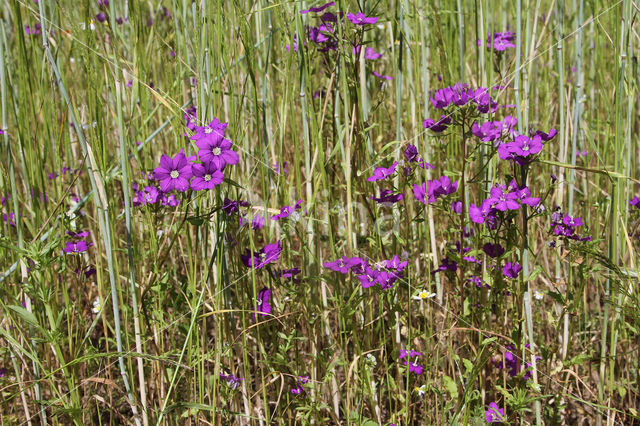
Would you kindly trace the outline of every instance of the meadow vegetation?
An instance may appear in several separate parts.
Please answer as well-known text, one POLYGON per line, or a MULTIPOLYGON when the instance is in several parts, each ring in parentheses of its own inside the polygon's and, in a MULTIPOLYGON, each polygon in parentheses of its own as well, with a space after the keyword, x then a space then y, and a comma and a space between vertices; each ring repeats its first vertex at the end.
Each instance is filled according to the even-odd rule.
POLYGON ((199 424, 385 424, 639 424, 640 235, 639 4, 634 0, 474 0, 288 2, 251 1, 7 0, 0 7, 0 196, 0 419, 3 424, 199 424))

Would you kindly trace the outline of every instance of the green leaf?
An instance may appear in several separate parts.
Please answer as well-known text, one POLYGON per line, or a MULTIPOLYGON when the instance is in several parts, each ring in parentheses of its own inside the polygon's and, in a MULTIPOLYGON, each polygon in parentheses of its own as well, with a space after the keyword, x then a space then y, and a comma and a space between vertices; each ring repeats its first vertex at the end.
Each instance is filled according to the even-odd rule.
POLYGON ((459 396, 458 389, 456 382, 450 377, 446 375, 444 377, 443 375, 444 386, 446 390, 454 401, 457 401, 459 396))
POLYGON ((24 321, 33 326, 39 329, 41 328, 35 315, 24 308, 20 306, 12 305, 7 306, 7 307, 17 313, 20 318, 24 321))

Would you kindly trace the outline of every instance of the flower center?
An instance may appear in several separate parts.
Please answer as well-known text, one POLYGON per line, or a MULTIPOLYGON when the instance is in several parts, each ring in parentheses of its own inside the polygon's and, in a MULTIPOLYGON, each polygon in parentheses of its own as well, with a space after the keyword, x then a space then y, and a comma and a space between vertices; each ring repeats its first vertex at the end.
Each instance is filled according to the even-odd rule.
POLYGON ((216 147, 212 149, 212 154, 218 156, 221 154, 221 149, 218 147, 216 147))
POLYGON ((529 150, 529 146, 525 144, 526 145, 523 145, 522 149, 523 151, 527 151, 529 150))
POLYGON ((205 183, 206 182, 210 181, 212 177, 211 176, 210 174, 206 174, 203 179, 204 179, 205 183))
POLYGON ((429 294, 426 292, 421 292, 419 295, 419 296, 421 299, 425 299, 429 297, 429 294))
POLYGON ((210 134, 213 130, 212 128, 208 127, 206 127, 204 131, 206 135, 207 134, 210 134))
POLYGON ((172 172, 171 170, 170 177, 174 179, 175 179, 179 177, 179 172, 177 170, 173 170, 172 172))

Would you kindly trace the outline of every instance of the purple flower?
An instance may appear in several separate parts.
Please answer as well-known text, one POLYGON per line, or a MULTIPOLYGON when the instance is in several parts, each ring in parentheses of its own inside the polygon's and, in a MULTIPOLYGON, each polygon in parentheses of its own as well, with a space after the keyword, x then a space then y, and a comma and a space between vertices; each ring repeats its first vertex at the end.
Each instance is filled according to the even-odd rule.
POLYGON ((366 262, 362 259, 358 257, 351 258, 343 256, 343 257, 338 259, 334 261, 328 262, 323 263, 323 267, 339 273, 345 274, 352 270, 356 270, 353 272, 360 272, 362 267, 366 262))
POLYGON ((492 203, 494 208, 501 211, 512 210, 516 210, 520 208, 520 204, 515 200, 518 200, 518 194, 512 192, 508 192, 499 186, 494 186, 491 190, 489 199, 492 203))
POLYGON ((87 238, 90 234, 90 232, 89 231, 85 231, 77 232, 66 231, 66 234, 72 238, 87 238))
MULTIPOLYGON (((493 35, 489 34, 487 38, 487 48, 489 49, 493 48, 493 50, 501 52, 506 50, 508 48, 515 48, 515 44, 513 42, 515 38, 515 33, 508 31, 502 33, 496 32, 493 35)), ((478 46, 482 46, 482 42, 478 39, 478 46)))
POLYGON ((427 183, 423 183, 422 185, 414 184, 413 187, 413 193, 415 198, 422 203, 426 205, 427 204, 426 194, 427 196, 427 183))
POLYGON ((187 160, 184 154, 180 153, 171 158, 164 154, 162 156, 160 162, 160 167, 154 169, 154 175, 155 179, 159 180, 161 189, 164 192, 168 192, 175 189, 184 193, 189 187, 189 180, 192 176, 191 164, 187 160))
POLYGON ((525 187, 517 191, 518 197, 520 203, 525 204, 532 208, 539 204, 540 200, 540 198, 531 197, 531 195, 530 191, 528 187, 525 187))
POLYGON ((393 78, 393 77, 385 75, 380 74, 375 71, 372 71, 372 74, 378 78, 381 79, 389 81, 394 79, 393 78))
POLYGON ((239 212, 239 206, 247 207, 249 204, 248 202, 239 200, 232 200, 225 197, 225 199, 221 208, 228 216, 230 216, 235 213, 239 212))
POLYGON ((304 10, 300 11, 300 14, 306 14, 310 12, 316 13, 324 11, 327 8, 336 4, 332 1, 318 7, 312 7, 306 10, 304 10))
POLYGON ((451 208, 453 212, 457 214, 461 214, 462 212, 462 202, 460 201, 455 201, 451 203, 451 208))
POLYGON ((83 240, 75 242, 67 242, 63 250, 65 254, 78 254, 87 251, 89 247, 93 245, 92 243, 88 243, 83 240))
POLYGON ((96 17, 97 20, 102 23, 106 21, 106 17, 105 13, 101 12, 97 14, 96 17))
POLYGON ((419 157, 417 148, 415 145, 409 144, 411 145, 408 145, 404 152, 405 159, 409 162, 415 162, 419 161, 419 157))
POLYGON ((194 164, 192 167, 193 179, 191 183, 191 187, 194 191, 198 191, 208 189, 214 189, 215 186, 223 182, 224 176, 222 172, 216 167, 213 162, 202 164, 194 164))
POLYGON ((239 160, 237 153, 231 149, 232 142, 224 137, 228 123, 221 123, 216 117, 206 126, 195 126, 195 132, 191 139, 195 141, 199 149, 198 156, 203 163, 209 162, 213 162, 216 167, 221 170, 228 164, 237 164, 239 160))
POLYGON ((409 372, 412 372, 418 375, 422 374, 424 367, 416 362, 412 362, 406 361, 405 360, 404 365, 409 367, 409 372))
POLYGON ((280 213, 271 217, 271 220, 277 220, 286 218, 290 216, 296 210, 300 209, 301 207, 302 199, 299 199, 294 205, 290 206, 285 206, 280 209, 280 213))
POLYGON ((584 224, 583 223, 580 217, 570 218, 572 217, 567 214, 565 214, 562 220, 562 221, 565 226, 575 228, 580 226, 584 224))
POLYGON ((392 174, 396 171, 397 164, 398 164, 396 160, 389 168, 380 167, 375 169, 373 175, 367 178, 367 181, 371 182, 380 180, 384 179, 392 174))
POLYGON ((457 83, 456 84, 442 89, 436 90, 430 99, 433 105, 437 109, 443 109, 451 105, 463 106, 470 102, 474 103, 480 113, 495 112, 498 106, 496 102, 490 97, 488 89, 480 87, 475 90, 469 88, 468 84, 457 83))
POLYGON ((231 375, 225 375, 222 373, 220 373, 220 378, 226 382, 232 389, 236 389, 239 385, 241 380, 244 380, 242 379, 230 374, 231 375))
POLYGON ((265 219, 260 214, 256 214, 253 218, 251 222, 251 227, 253 230, 257 230, 263 228, 265 223, 265 219))
POLYGON ((458 181, 451 182, 450 178, 446 176, 442 176, 436 181, 432 181, 434 186, 433 193, 436 198, 442 195, 449 195, 456 192, 458 188, 458 181))
POLYGON ((406 357, 413 357, 422 356, 422 353, 412 350, 401 349, 399 353, 398 359, 402 359, 406 357))
POLYGON ((518 263, 514 262, 507 262, 504 266, 502 272, 503 270, 503 275, 508 278, 515 279, 518 275, 522 268, 518 263))
POLYGON ((391 190, 382 190, 379 197, 371 196, 371 199, 375 201, 380 204, 386 205, 390 205, 400 201, 403 199, 403 194, 399 193, 394 195, 391 190))
POLYGON ((282 278, 291 278, 295 275, 299 274, 302 271, 298 268, 296 267, 293 268, 281 270, 276 274, 282 278))
POLYGON ((485 243, 483 247, 483 251, 490 257, 492 258, 496 258, 501 256, 504 254, 505 250, 500 244, 485 243))
POLYGON ((238 155, 235 151, 231 150, 232 142, 227 139, 214 137, 208 138, 201 138, 196 143, 199 149, 198 156, 203 163, 211 162, 217 169, 223 169, 228 164, 233 165, 238 163, 239 159, 238 155))
POLYGON ((451 125, 452 120, 450 116, 442 115, 440 119, 435 123, 433 119, 426 119, 423 123, 423 127, 432 131, 436 133, 440 133, 447 129, 448 125, 451 125))
POLYGON ((164 206, 176 207, 180 204, 180 200, 178 200, 174 194, 168 195, 162 194, 161 199, 161 204, 164 206))
POLYGON ((399 255, 394 255, 392 259, 384 261, 385 265, 385 267, 389 269, 393 269, 399 272, 403 270, 408 264, 408 261, 401 261, 401 259, 397 256, 399 255))
POLYGON ((640 209, 640 199, 637 197, 639 196, 634 196, 634 197, 629 203, 630 205, 639 209, 640 209))
POLYGON ((502 422, 504 421, 505 410, 499 407, 495 402, 491 402, 488 409, 485 412, 485 418, 487 423, 502 422))
POLYGON ((307 376, 297 376, 296 379, 296 383, 295 387, 291 389, 291 393, 295 395, 298 395, 305 391, 304 387, 303 386, 309 382, 309 377, 307 376))
POLYGON ((265 287, 260 290, 258 295, 258 299, 256 303, 256 309, 252 316, 253 321, 256 322, 256 314, 262 316, 267 315, 271 313, 271 305, 269 301, 271 294, 271 289, 265 287))
POLYGON ((540 130, 536 131, 535 136, 540 136, 542 140, 546 142, 552 139, 557 135, 557 131, 554 128, 550 129, 549 133, 546 133, 540 130))
POLYGON ((269 244, 257 252, 251 253, 249 249, 247 249, 244 255, 241 255, 241 259, 244 265, 248 267, 252 267, 255 269, 260 269, 270 263, 277 261, 282 250, 279 240, 275 243, 269 244))
MULTIPOLYGON (((368 47, 365 50, 364 58, 367 60, 374 60, 378 59, 383 56, 382 54, 375 52, 374 48, 368 47)), ((352 48, 352 53, 355 55, 359 55, 361 50, 361 46, 357 45, 352 48)))
POLYGON ((453 272, 457 271, 458 265, 456 261, 452 260, 445 256, 442 260, 442 262, 438 268, 431 273, 433 276, 435 273, 442 272, 446 272, 448 271, 453 272))
POLYGON ((367 24, 374 24, 378 21, 378 17, 366 17, 364 13, 360 12, 359 12, 355 14, 351 13, 347 13, 346 15, 348 20, 352 23, 356 25, 363 26, 367 24))

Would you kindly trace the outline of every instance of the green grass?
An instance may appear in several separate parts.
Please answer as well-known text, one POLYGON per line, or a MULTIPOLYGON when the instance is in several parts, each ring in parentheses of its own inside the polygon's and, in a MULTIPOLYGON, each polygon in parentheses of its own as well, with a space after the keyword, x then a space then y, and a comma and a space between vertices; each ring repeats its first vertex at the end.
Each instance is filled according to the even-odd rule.
MULTIPOLYGON (((359 2, 368 16, 380 17, 365 33, 346 21, 335 29, 339 37, 353 37, 384 55, 376 61, 337 51, 319 52, 310 40, 296 52, 285 48, 308 25, 318 25, 313 13, 298 14, 316 3, 111 1, 107 9, 91 2, 11 0, 0 6, 2 140, 0 174, 3 215, 15 214, 15 226, 0 222, 0 393, 1 424, 483 424, 490 401, 506 409, 506 422, 516 424, 636 424, 640 419, 638 361, 638 282, 639 214, 627 201, 640 194, 638 164, 638 10, 632 1, 529 1, 503 2, 450 0, 359 2), (470 132, 472 118, 443 136, 423 129, 422 121, 441 116, 429 100, 430 92, 461 81, 490 88, 500 105, 516 104, 495 114, 519 116, 519 131, 555 128, 559 132, 525 173, 499 158, 490 144, 479 144, 470 132), (198 148, 185 137, 184 110, 195 105, 201 123, 216 117, 229 124, 226 133, 241 161, 225 170, 225 182, 211 191, 184 193, 178 206, 133 206, 133 183, 144 186, 142 175, 158 167, 161 154, 196 153, 198 148), (490 268, 491 259, 480 250, 488 234, 468 219, 468 205, 480 203, 494 183, 506 183, 523 177, 547 210, 528 219, 519 214, 509 230, 506 260, 525 264, 519 279, 509 281, 490 268), (321 265, 344 255, 379 260, 406 253, 408 264, 403 277, 389 290, 361 287, 355 276, 332 272, 321 265), (432 274, 467 225, 477 232, 465 242, 485 265, 480 269, 493 291, 464 282, 464 272, 432 274), (550 216, 555 206, 583 219, 591 243, 560 242, 551 248, 550 216), (414 144, 435 170, 417 168, 411 178, 398 173, 381 185, 365 180, 377 168, 402 160, 407 144, 414 144), (460 188, 451 199, 426 206, 413 198, 412 185, 444 175, 460 181, 460 188), (245 268, 240 255, 278 240, 284 247, 278 263, 262 269, 245 268), (250 221, 257 212, 266 218, 264 229, 253 231, 219 209, 226 198, 250 201, 241 211, 250 221), (530 381, 497 368, 510 344, 524 363, 537 359, 530 381), (499 54, 478 46, 477 40, 508 28, 517 33, 517 47, 499 54), (90 250, 79 255, 63 255, 68 231, 90 231, 90 250), (398 360, 399 350, 419 349, 424 372, 415 376, 398 360), (261 288, 271 288, 272 315, 251 318, 261 288), (369 197, 393 186, 405 199, 392 207, 379 206, 369 197), (273 221, 269 217, 302 198, 299 218, 273 221), (300 267, 296 280, 275 277, 270 270, 300 267), (291 393, 298 376, 310 376, 301 395, 291 393), (242 377, 238 388, 229 387, 220 374, 242 377), (46 38, 24 32, 43 21, 46 38), (420 302, 411 298, 423 289, 438 295, 420 302), (449 203, 461 200, 465 214, 452 214, 449 203), (374 77, 370 71, 395 77, 391 82, 374 77), (82 271, 91 265, 96 273, 88 278, 82 271), (103 307, 97 314, 91 310, 96 299, 103 307), (105 24, 95 17, 104 10, 105 24)), ((330 10, 358 11, 358 3, 342 1, 330 10)))

